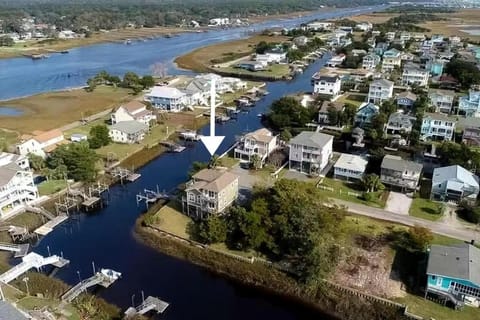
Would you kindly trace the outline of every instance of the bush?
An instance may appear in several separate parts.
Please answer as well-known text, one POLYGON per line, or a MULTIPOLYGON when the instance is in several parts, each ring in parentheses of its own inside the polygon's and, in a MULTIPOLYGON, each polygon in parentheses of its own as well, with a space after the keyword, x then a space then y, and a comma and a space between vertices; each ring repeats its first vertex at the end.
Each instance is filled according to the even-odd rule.
POLYGON ((371 202, 375 200, 375 194, 371 192, 364 192, 362 196, 363 200, 368 201, 366 202, 371 202))
POLYGON ((472 205, 466 202, 462 202, 459 207, 459 209, 457 212, 458 216, 463 219, 469 222, 477 224, 480 223, 480 208, 472 206, 472 205))

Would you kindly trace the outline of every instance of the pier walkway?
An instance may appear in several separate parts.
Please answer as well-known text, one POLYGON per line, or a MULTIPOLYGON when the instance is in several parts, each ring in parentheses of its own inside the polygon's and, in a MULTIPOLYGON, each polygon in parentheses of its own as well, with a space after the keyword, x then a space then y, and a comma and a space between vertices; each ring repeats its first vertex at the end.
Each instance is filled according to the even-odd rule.
POLYGON ((14 257, 16 258, 25 256, 27 254, 30 247, 29 243, 23 244, 18 244, 6 243, 0 242, 0 250, 9 251, 14 253, 14 257))
POLYGON ((51 232, 55 227, 63 222, 68 219, 68 216, 64 214, 57 216, 43 225, 34 230, 35 233, 39 235, 43 235, 43 236, 51 232))
POLYGON ((52 213, 42 207, 25 206, 25 210, 31 212, 43 215, 44 216, 48 219, 52 221, 55 217, 52 213))
POLYGON ((127 318, 130 317, 134 316, 138 314, 143 315, 151 311, 155 311, 158 313, 162 313, 166 310, 169 305, 170 304, 164 301, 163 301, 158 298, 150 296, 148 296, 140 305, 134 308, 135 307, 130 307, 125 311, 125 315, 127 318))
POLYGON ((32 252, 23 257, 21 263, 13 267, 4 273, 0 275, 0 282, 8 283, 15 279, 32 268, 39 270, 46 265, 52 265, 59 268, 64 266, 69 263, 69 261, 59 256, 55 255, 48 257, 44 257, 36 253, 32 252))
POLYGON ((89 288, 98 285, 108 288, 112 284, 121 276, 121 274, 112 270, 106 269, 102 269, 101 271, 96 273, 91 277, 87 279, 81 281, 76 285, 63 294, 61 298, 63 302, 71 302, 79 295, 84 292, 89 288))

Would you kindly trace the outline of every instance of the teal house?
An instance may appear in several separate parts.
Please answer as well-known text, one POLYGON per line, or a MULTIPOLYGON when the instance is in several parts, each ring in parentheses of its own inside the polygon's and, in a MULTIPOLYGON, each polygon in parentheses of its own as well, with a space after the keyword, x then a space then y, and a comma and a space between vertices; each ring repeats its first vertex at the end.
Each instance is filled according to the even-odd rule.
POLYGON ((434 60, 429 63, 428 68, 430 70, 430 74, 434 76, 438 76, 443 74, 444 64, 442 61, 438 60, 434 60))
POLYGON ((463 306, 466 303, 478 307, 480 303, 480 249, 470 244, 465 243, 455 246, 450 246, 432 245, 429 251, 427 270, 427 283, 425 293, 425 297, 430 294, 435 296, 445 303, 451 303, 455 308, 463 306))
POLYGON ((366 127, 370 124, 373 117, 379 114, 379 107, 373 103, 368 103, 366 102, 361 105, 360 106, 357 111, 354 118, 354 122, 355 126, 360 127, 366 127))

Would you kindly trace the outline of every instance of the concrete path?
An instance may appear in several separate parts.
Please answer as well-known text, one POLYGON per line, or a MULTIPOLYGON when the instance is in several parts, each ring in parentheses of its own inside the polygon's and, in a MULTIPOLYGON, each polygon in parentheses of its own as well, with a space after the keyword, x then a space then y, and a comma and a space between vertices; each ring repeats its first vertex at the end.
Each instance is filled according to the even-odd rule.
POLYGON ((403 215, 409 215, 409 210, 413 199, 405 194, 391 191, 390 190, 389 195, 386 203, 385 210, 387 211, 403 215))

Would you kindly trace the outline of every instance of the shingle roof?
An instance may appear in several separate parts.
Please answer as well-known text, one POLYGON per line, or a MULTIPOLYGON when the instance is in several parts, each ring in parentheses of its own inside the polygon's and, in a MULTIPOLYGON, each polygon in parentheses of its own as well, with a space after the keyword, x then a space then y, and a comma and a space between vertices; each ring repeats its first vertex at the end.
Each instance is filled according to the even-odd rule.
POLYGON ((405 91, 397 95, 397 99, 405 98, 409 99, 413 101, 415 101, 417 100, 417 96, 413 93, 410 91, 405 91))
POLYGON ((386 155, 383 159, 381 165, 381 169, 386 169, 398 171, 405 171, 405 170, 417 172, 421 172, 423 168, 423 165, 412 161, 404 160, 401 157, 392 155, 386 155))
POLYGON ((357 171, 361 172, 364 172, 368 163, 368 160, 360 156, 350 154, 342 153, 338 160, 337 161, 334 166, 336 168, 343 168, 357 171))
POLYGON ((274 137, 272 134, 272 132, 265 128, 262 128, 247 134, 244 136, 255 139, 257 141, 263 142, 266 143, 270 143, 274 137))
POLYGON ((238 175, 233 174, 229 172, 213 169, 203 169, 194 175, 193 177, 196 182, 188 189, 202 189, 210 191, 219 192, 229 185, 234 181, 239 178, 238 175))
POLYGON ((388 124, 391 125, 407 127, 411 127, 416 118, 412 116, 406 115, 400 112, 395 112, 390 115, 388 119, 388 124))
POLYGON ((152 90, 147 96, 156 97, 160 97, 170 99, 180 98, 186 95, 185 94, 185 93, 176 88, 163 86, 155 86, 152 90))
POLYGON ((434 89, 432 88, 428 90, 428 94, 430 95, 431 94, 444 95, 451 96, 455 96, 455 91, 451 90, 439 89, 434 89))
POLYGON ((52 139, 63 135, 63 134, 60 130, 56 129, 54 129, 49 131, 43 132, 33 137, 33 139, 34 139, 39 142, 42 143, 46 142, 52 139))
POLYGON ((393 87, 394 83, 391 81, 384 79, 375 79, 371 84, 371 85, 385 87, 393 87))
POLYGON ((16 174, 17 172, 23 170, 15 163, 13 162, 8 164, 1 167, 0 168, 0 186, 3 186, 12 180, 12 179, 16 174))
POLYGON ((9 302, 3 301, 0 300, 0 319, 11 320, 25 320, 29 319, 25 316, 19 311, 11 304, 9 302))
POLYGON ((427 267, 427 274, 467 280, 480 287, 480 250, 474 246, 465 243, 455 246, 450 246, 432 245, 430 249, 427 267))
POLYGON ((312 147, 318 148, 322 148, 328 144, 332 139, 333 141, 333 136, 316 132, 304 131, 290 140, 290 144, 295 144, 312 147))
POLYGON ((137 100, 133 100, 125 104, 121 105, 121 107, 128 111, 130 113, 132 113, 138 110, 146 107, 143 103, 137 100))
POLYGON ((133 121, 123 121, 115 124, 111 126, 110 130, 117 130, 123 132, 127 134, 133 134, 137 133, 141 131, 146 131, 149 127, 143 123, 137 121, 131 120, 133 121))
POLYGON ((478 177, 471 172, 464 168, 458 165, 453 165, 445 167, 435 168, 433 172, 432 181, 433 184, 441 183, 448 180, 452 180, 464 183, 479 188, 479 181, 478 177))

